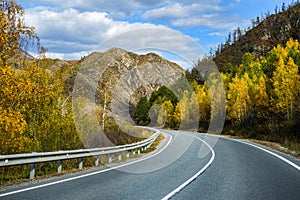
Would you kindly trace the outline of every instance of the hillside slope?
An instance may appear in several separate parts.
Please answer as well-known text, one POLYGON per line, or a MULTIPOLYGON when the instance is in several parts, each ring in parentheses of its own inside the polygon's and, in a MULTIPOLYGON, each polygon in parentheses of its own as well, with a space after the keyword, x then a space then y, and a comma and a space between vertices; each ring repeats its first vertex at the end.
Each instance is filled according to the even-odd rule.
POLYGON ((234 66, 241 64, 243 54, 247 52, 251 53, 257 57, 261 56, 265 56, 270 50, 278 45, 278 44, 283 45, 291 38, 299 40, 300 38, 300 4, 296 4, 290 8, 280 13, 271 15, 261 22, 255 27, 246 32, 245 34, 232 44, 228 44, 222 51, 215 56, 215 61, 220 70, 225 70, 229 63, 234 66))

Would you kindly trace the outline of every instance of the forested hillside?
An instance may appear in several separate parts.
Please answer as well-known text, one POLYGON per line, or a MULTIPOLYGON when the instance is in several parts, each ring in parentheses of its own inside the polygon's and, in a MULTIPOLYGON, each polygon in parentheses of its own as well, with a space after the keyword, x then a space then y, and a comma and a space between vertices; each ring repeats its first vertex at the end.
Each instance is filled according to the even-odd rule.
POLYGON ((300 20, 299 22, 300 10, 300 3, 297 1, 290 5, 283 4, 274 9, 274 14, 267 13, 252 21, 252 27, 242 35, 234 40, 229 41, 227 37, 227 44, 221 45, 223 48, 216 52, 213 58, 223 74, 227 92, 227 120, 224 132, 247 137, 259 139, 264 139, 281 143, 298 150, 299 154, 300 131, 299 94, 300 90, 299 69, 300 63, 299 58, 300 20))
POLYGON ((296 40, 300 40, 300 22, 299 18, 300 14, 300 5, 298 1, 296 1, 291 5, 287 5, 284 3, 275 7, 274 14, 270 14, 274 11, 263 13, 257 13, 258 16, 254 19, 251 19, 252 25, 246 29, 238 28, 230 33, 226 38, 225 43, 219 45, 216 49, 214 60, 221 71, 229 70, 236 65, 240 65, 244 54, 248 52, 254 55, 256 59, 261 56, 265 56, 275 47, 279 44, 284 46, 289 39, 292 38, 296 40))
POLYGON ((191 70, 186 72, 185 78, 189 80, 194 91, 194 94, 187 91, 183 92, 182 98, 175 100, 173 94, 163 87, 153 93, 149 99, 143 97, 137 105, 133 116, 137 123, 141 124, 145 124, 149 123, 149 114, 143 110, 157 104, 161 105, 160 110, 156 112, 161 113, 155 120, 157 124, 165 122, 165 127, 174 128, 178 128, 180 124, 180 120, 184 116, 189 116, 193 111, 193 105, 198 104, 199 108, 199 131, 206 132, 208 128, 211 118, 211 103, 210 94, 205 81, 205 70, 203 70, 206 60, 215 60, 218 67, 220 69, 226 92, 226 120, 223 134, 239 135, 243 137, 278 142, 299 152, 300 134, 300 75, 299 68, 300 64, 299 27, 300 4, 296 3, 295 5, 288 8, 284 8, 276 14, 269 15, 262 21, 258 20, 255 26, 225 45, 221 45, 222 47, 216 54, 202 60, 191 70), (164 112, 167 112, 166 118, 161 118, 164 112))

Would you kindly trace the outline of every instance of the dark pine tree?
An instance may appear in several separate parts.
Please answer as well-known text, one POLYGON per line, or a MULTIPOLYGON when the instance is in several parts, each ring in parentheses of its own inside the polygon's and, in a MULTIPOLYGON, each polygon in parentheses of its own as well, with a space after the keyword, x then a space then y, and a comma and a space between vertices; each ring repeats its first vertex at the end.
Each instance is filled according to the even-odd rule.
POLYGON ((146 97, 142 97, 138 102, 135 109, 134 114, 134 118, 135 122, 139 125, 146 125, 150 123, 149 110, 150 106, 148 101, 146 97))

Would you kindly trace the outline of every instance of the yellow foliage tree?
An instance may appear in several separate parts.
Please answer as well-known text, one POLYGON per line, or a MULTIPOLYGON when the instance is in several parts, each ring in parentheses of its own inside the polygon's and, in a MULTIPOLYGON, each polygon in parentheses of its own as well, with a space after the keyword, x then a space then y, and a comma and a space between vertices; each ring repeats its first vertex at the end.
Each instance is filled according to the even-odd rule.
POLYGON ((174 113, 173 115, 175 126, 173 127, 178 128, 179 128, 179 127, 181 123, 181 109, 180 102, 178 102, 175 107, 174 113))
POLYGON ((194 92, 190 92, 187 90, 185 90, 181 99, 178 103, 175 108, 174 115, 174 120, 177 125, 181 124, 181 128, 183 128, 189 130, 196 129, 198 128, 199 118, 199 106, 196 94, 194 92))
POLYGON ((206 85, 200 85, 194 82, 193 84, 192 82, 192 87, 193 87, 195 91, 195 95, 196 95, 199 107, 199 120, 203 121, 208 119, 210 115, 210 99, 208 91, 206 85))
POLYGON ((171 101, 169 100, 163 102, 162 107, 165 111, 167 116, 166 117, 166 125, 169 127, 174 125, 173 112, 174 114, 174 107, 171 101))
POLYGON ((9 66, 3 64, 1 60, 0 61, 0 121, 0 139, 1 143, 0 154, 14 153, 21 152, 27 144, 30 144, 30 138, 24 134, 27 123, 26 118, 23 111, 28 110, 28 105, 23 103, 28 100, 27 99, 31 98, 32 90, 32 85, 31 81, 23 77, 20 73, 18 73, 9 66))
POLYGON ((267 92, 266 82, 264 77, 262 75, 258 80, 258 81, 253 87, 253 96, 250 98, 252 98, 254 113, 257 117, 263 117, 268 110, 269 104, 269 98, 267 92))
POLYGON ((11 64, 13 67, 17 66, 20 59, 21 48, 26 48, 30 41, 35 41, 39 42, 39 38, 37 36, 34 31, 34 27, 29 27, 25 25, 23 17, 24 13, 23 8, 14 1, 2 0, 0 4, 0 59, 3 65, 11 64))
POLYGON ((38 38, 34 32, 34 28, 26 26, 23 19, 24 11, 15 1, 7 1, 5 0, 0 2, 0 101, 0 154, 21 153, 35 151, 48 151, 77 148, 82 146, 76 133, 72 118, 72 113, 69 105, 67 109, 68 113, 63 113, 61 104, 65 98, 63 92, 64 83, 59 75, 44 68, 50 63, 48 59, 30 62, 24 60, 21 55, 22 51, 30 42, 38 42, 38 38))
POLYGON ((274 107, 275 112, 281 112, 286 113, 286 115, 288 119, 292 117, 293 117, 293 110, 295 101, 297 98, 299 94, 300 81, 300 77, 298 73, 298 66, 296 65, 291 57, 289 57, 287 62, 285 65, 284 59, 286 54, 284 54, 279 57, 279 60, 276 65, 276 70, 274 71, 272 80, 274 89, 274 91, 273 89, 274 95, 273 99, 274 107))
POLYGON ((229 83, 229 90, 227 96, 227 119, 230 120, 234 120, 232 121, 236 123, 236 122, 240 123, 244 121, 246 119, 249 105, 250 103, 250 97, 248 91, 247 81, 243 78, 240 78, 237 77, 233 78, 232 83, 229 83))

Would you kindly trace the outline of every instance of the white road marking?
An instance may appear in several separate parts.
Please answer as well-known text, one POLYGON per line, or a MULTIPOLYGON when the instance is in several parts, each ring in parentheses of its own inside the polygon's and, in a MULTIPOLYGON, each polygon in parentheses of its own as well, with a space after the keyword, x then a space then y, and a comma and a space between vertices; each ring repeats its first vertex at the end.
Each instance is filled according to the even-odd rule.
POLYGON ((215 137, 220 137, 228 140, 237 142, 249 145, 250 146, 254 147, 263 151, 272 155, 276 157, 284 162, 285 162, 296 169, 300 171, 300 166, 299 166, 291 161, 271 151, 256 145, 248 142, 242 141, 243 140, 229 138, 219 135, 206 134, 204 135, 215 137))
MULTIPOLYGON (((50 183, 32 187, 27 188, 2 194, 0 194, 0 197, 2 197, 27 191, 45 187, 62 183, 82 178, 102 173, 115 169, 116 169, 136 163, 153 157, 159 154, 165 149, 168 147, 171 142, 173 138, 172 136, 168 134, 170 138, 168 142, 161 150, 154 154, 150 156, 131 162, 121 165, 110 168, 95 172, 78 176, 50 183)), ((163 200, 165 200, 169 199, 179 192, 192 182, 197 178, 211 165, 215 158, 215 153, 211 146, 199 137, 194 137, 197 139, 204 143, 204 144, 208 146, 208 147, 212 153, 212 155, 208 163, 198 172, 193 176, 186 181, 175 189, 170 193, 163 198, 163 200)), ((296 164, 281 156, 273 152, 258 146, 251 143, 245 142, 240 140, 228 138, 222 136, 216 135, 206 134, 204 135, 215 137, 220 137, 229 140, 249 145, 250 146, 254 147, 272 155, 285 162, 300 171, 300 167, 296 164)))
MULTIPOLYGON (((210 166, 213 161, 215 157, 215 153, 211 146, 208 144, 203 140, 197 137, 195 138, 201 141, 208 146, 211 152, 212 152, 212 156, 209 162, 197 173, 189 179, 175 189, 170 193, 163 198, 161 199, 163 200, 167 200, 171 198, 177 193, 179 192, 192 182, 197 178, 210 166)), ((245 144, 259 149, 274 156, 290 165, 298 170, 300 170, 300 166, 281 156, 273 152, 248 142, 243 141, 235 139, 228 138, 218 135, 205 134, 205 135, 215 137, 220 137, 229 140, 245 144)))
MULTIPOLYGON (((80 179, 86 177, 91 176, 102 173, 112 170, 120 168, 126 166, 143 161, 153 157, 159 154, 168 147, 171 142, 173 138, 170 134, 168 134, 170 138, 169 139, 168 143, 159 151, 152 155, 138 160, 113 167, 99 171, 94 172, 78 176, 62 180, 49 183, 31 187, 23 189, 10 192, 2 194, 0 194, 0 197, 8 196, 11 195, 24 192, 49 186, 67 182, 74 180, 80 179)), ((165 134, 167 134, 166 132, 165 134)))
POLYGON ((174 196, 175 194, 179 192, 192 182, 204 172, 212 163, 215 157, 215 153, 211 146, 203 140, 197 137, 194 137, 197 139, 204 143, 204 144, 208 146, 208 147, 212 153, 212 155, 208 163, 198 172, 193 176, 186 181, 171 192, 163 198, 161 199, 163 200, 167 200, 174 196))
POLYGON ((254 144, 239 140, 235 140, 231 139, 234 141, 240 142, 241 143, 246 144, 259 149, 268 153, 274 156, 290 165, 300 171, 300 166, 298 166, 298 165, 283 157, 273 152, 263 148, 259 146, 255 145, 254 144))

